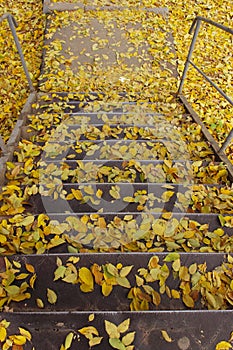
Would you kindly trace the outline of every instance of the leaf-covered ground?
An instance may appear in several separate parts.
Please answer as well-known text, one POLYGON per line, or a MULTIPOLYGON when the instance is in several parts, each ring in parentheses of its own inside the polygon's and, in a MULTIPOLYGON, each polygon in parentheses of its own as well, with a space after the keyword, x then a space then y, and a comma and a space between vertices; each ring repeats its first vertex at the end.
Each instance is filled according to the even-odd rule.
MULTIPOLYGON (((1 74, 0 89, 0 132, 3 137, 7 141, 12 130, 29 93, 29 90, 25 75, 8 25, 7 20, 4 20, 0 25, 1 32, 0 37, 0 70, 1 74)), ((29 0, 15 1, 7 0, 0 2, 0 16, 7 12, 11 13, 15 18, 18 24, 17 32, 28 66, 29 71, 33 77, 34 84, 37 85, 36 81, 40 73, 45 18, 42 12, 42 2, 29 0)))

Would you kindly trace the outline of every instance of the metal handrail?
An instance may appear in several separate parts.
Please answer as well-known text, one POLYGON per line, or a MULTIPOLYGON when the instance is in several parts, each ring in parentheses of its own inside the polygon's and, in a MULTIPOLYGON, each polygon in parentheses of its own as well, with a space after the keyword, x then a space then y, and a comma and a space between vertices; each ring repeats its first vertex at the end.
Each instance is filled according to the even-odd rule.
MULTIPOLYGON (((230 28, 211 20, 201 16, 197 16, 194 20, 190 28, 189 33, 190 34, 194 31, 193 37, 185 64, 180 83, 178 90, 178 95, 180 95, 182 91, 182 90, 189 66, 190 65, 192 65, 210 84, 229 102, 233 107, 233 100, 220 88, 198 67, 191 61, 191 57, 193 53, 196 42, 199 32, 201 24, 201 22, 205 22, 220 29, 229 33, 233 35, 233 29, 230 28)), ((219 149, 218 153, 223 153, 226 149, 230 143, 232 138, 233 138, 233 129, 232 129, 223 144, 219 149)))
POLYGON ((15 28, 19 27, 14 17, 10 13, 6 13, 0 17, 0 24, 3 20, 7 19, 9 26, 11 31, 17 48, 20 58, 29 86, 31 92, 34 92, 35 90, 35 89, 32 82, 27 66, 23 53, 15 28))

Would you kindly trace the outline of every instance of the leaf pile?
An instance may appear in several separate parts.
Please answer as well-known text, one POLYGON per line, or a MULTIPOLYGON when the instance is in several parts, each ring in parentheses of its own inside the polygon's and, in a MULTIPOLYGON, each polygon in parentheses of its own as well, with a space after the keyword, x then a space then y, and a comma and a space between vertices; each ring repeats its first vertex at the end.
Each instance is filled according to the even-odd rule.
POLYGON ((21 263, 13 260, 12 264, 7 258, 4 258, 5 264, 5 271, 0 272, 1 283, 0 292, 0 307, 2 308, 5 304, 9 305, 12 301, 19 302, 28 299, 30 299, 31 295, 28 291, 28 289, 33 289, 36 278, 37 277, 33 266, 29 264, 25 264, 25 268, 22 267, 21 263))

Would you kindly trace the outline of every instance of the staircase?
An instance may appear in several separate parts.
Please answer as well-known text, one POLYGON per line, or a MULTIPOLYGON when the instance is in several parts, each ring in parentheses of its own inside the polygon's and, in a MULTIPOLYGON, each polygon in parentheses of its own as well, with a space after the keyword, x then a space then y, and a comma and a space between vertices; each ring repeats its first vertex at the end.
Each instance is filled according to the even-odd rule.
POLYGON ((1 317, 12 324, 6 329, 15 334, 19 333, 18 326, 25 329, 30 333, 20 330, 20 336, 11 339, 16 349, 89 349, 170 349, 214 349, 220 341, 228 341, 232 330, 232 276, 233 258, 229 255, 232 251, 233 201, 232 180, 226 166, 218 157, 193 118, 178 100, 157 103, 130 99, 127 91, 116 101, 105 99, 105 93, 80 94, 67 92, 40 93, 21 129, 21 137, 7 166, 4 185, 0 195, 1 205, 0 212, 2 219, 0 226, 1 303, 3 310, 1 317), (176 115, 173 108, 174 102, 181 112, 176 115))

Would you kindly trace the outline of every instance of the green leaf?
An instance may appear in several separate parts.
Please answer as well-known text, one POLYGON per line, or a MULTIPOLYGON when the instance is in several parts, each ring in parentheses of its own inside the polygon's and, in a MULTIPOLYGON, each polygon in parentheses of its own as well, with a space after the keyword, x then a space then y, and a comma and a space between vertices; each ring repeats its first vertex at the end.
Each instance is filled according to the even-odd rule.
POLYGON ((58 280, 59 279, 64 277, 66 271, 66 267, 64 266, 60 266, 55 270, 54 275, 54 281, 58 280))
POLYGON ((131 286, 127 278, 125 277, 116 277, 116 282, 121 286, 126 288, 130 288, 131 286))
POLYGON ((167 255, 166 256, 164 259, 165 262, 172 262, 180 258, 180 254, 175 252, 174 253, 170 253, 167 255))
POLYGON ((120 339, 116 338, 110 338, 109 340, 109 344, 115 349, 122 350, 126 350, 125 346, 120 339))

